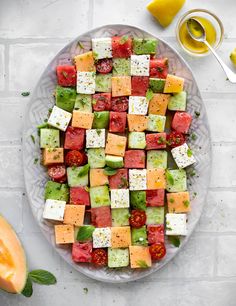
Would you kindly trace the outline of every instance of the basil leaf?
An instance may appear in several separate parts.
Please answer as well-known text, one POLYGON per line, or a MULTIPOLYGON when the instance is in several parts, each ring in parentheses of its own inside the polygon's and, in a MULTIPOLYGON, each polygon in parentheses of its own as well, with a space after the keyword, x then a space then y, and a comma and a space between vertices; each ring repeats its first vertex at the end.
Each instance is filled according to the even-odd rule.
POLYGON ((143 260, 140 260, 136 261, 136 264, 141 268, 148 268, 148 267, 147 263, 143 260))
POLYGON ((152 90, 149 88, 146 93, 146 99, 149 101, 153 98, 154 94, 152 90))
POLYGON ((26 297, 31 297, 33 293, 33 288, 31 279, 30 279, 28 275, 27 280, 25 286, 21 293, 23 295, 26 297))
POLYGON ((114 169, 109 167, 105 167, 103 172, 104 172, 105 175, 111 176, 116 174, 117 173, 117 169, 114 169))
POLYGON ((95 228, 96 227, 88 225, 86 226, 82 226, 80 227, 76 237, 77 241, 79 241, 83 242, 88 240, 92 238, 93 230, 94 232, 95 228))
POLYGON ((170 185, 174 185, 174 178, 171 173, 167 170, 166 171, 166 178, 168 182, 170 185))
POLYGON ((86 173, 87 175, 90 167, 89 164, 85 164, 87 165, 83 166, 78 174, 78 177, 82 177, 86 175, 86 173))
POLYGON ((51 285, 56 283, 57 281, 55 277, 52 273, 48 272, 49 271, 38 269, 40 270, 34 270, 30 272, 29 273, 29 277, 32 282, 37 283, 43 285, 51 285))
POLYGON ((180 245, 180 238, 177 236, 168 236, 168 241, 169 239, 170 243, 176 247, 179 247, 180 245))

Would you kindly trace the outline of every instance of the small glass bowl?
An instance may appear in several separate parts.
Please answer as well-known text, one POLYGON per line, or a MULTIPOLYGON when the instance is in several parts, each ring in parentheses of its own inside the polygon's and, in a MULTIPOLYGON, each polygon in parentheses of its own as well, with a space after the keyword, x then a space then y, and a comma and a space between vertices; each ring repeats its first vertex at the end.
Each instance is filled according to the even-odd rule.
POLYGON ((178 42, 184 51, 193 56, 199 57, 203 57, 208 55, 211 53, 210 51, 202 53, 200 53, 194 52, 186 48, 182 43, 179 35, 180 29, 183 23, 190 18, 196 16, 202 17, 207 19, 211 22, 214 27, 216 31, 216 41, 214 45, 213 46, 214 49, 217 49, 221 44, 223 39, 224 33, 224 28, 222 23, 218 17, 213 13, 207 10, 203 9, 194 9, 185 13, 179 20, 176 27, 176 37, 178 42))

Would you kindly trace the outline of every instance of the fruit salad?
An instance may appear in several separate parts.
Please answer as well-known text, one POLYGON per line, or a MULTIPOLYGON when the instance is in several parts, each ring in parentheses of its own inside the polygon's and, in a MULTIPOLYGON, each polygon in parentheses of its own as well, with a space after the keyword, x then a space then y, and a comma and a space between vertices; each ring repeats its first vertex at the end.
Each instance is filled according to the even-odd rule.
POLYGON ((70 245, 72 260, 77 264, 89 263, 97 267, 119 268, 128 266, 133 269, 142 268, 150 268, 154 262, 162 260, 166 254, 165 240, 169 237, 187 236, 187 216, 191 209, 190 196, 187 187, 187 179, 186 168, 197 162, 192 151, 186 142, 192 118, 187 111, 187 93, 184 89, 184 79, 168 70, 168 58, 158 57, 158 40, 151 38, 133 38, 126 36, 95 38, 91 39, 91 50, 85 51, 80 42, 81 49, 73 60, 74 65, 56 66, 57 85, 55 89, 55 105, 49 111, 49 116, 46 124, 40 126, 40 147, 42 151, 42 163, 46 167, 49 179, 45 187, 45 203, 42 217, 54 226, 55 234, 55 242, 58 246, 70 245))

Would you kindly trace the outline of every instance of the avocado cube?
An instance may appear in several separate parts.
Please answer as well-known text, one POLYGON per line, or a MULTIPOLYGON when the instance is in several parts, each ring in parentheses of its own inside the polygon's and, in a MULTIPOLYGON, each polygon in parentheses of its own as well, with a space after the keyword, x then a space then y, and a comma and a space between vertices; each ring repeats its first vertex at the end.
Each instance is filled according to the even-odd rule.
POLYGON ((132 208, 135 209, 146 210, 146 191, 131 191, 130 194, 130 203, 132 208))
POLYGON ((109 124, 109 111, 103 111, 99 112, 94 112, 94 116, 92 128, 95 129, 107 129, 109 124))
POLYGON ((112 74, 97 74, 96 77, 96 81, 95 79, 96 85, 96 92, 111 92, 111 80, 112 74))
POLYGON ((108 186, 100 186, 96 187, 91 187, 90 190, 90 196, 91 206, 92 208, 97 207, 106 206, 110 206, 110 202, 109 191, 108 186))
POLYGON ((56 148, 60 147, 60 134, 59 130, 53 129, 41 128, 40 131, 40 148, 56 148))
POLYGON ((144 132, 130 132, 128 138, 128 147, 132 149, 145 149, 146 145, 146 141, 145 134, 144 132))
POLYGON ((166 169, 167 167, 167 160, 168 154, 166 151, 162 150, 151 150, 147 152, 147 169, 153 169, 157 168, 166 169))
POLYGON ((113 58, 113 76, 129 76, 131 75, 130 66, 130 59, 122 58, 113 58))
POLYGON ((56 89, 56 105, 60 108, 66 111, 71 112, 73 111, 75 103, 76 97, 76 90, 73 88, 69 87, 65 87, 57 86, 56 89))
POLYGON ((167 170, 166 173, 166 180, 167 184, 166 188, 168 192, 182 192, 187 190, 187 178, 186 171, 183 169, 175 169, 171 170, 167 170))
POLYGON ((155 93, 163 93, 163 92, 165 85, 165 79, 151 78, 149 80, 149 86, 151 90, 155 93))
POLYGON ((164 224, 164 207, 147 207, 146 214, 147 218, 146 223, 147 225, 154 224, 164 224))
POLYGON ((68 167, 67 170, 68 185, 71 187, 75 187, 86 186, 88 185, 88 178, 89 166, 87 163, 87 165, 79 167, 68 167))
POLYGON ((152 38, 144 39, 138 38, 134 38, 133 41, 133 52, 138 55, 145 54, 155 54, 156 52, 158 42, 156 39, 152 38))
POLYGON ((129 213, 129 209, 127 208, 116 208, 111 210, 112 218, 112 226, 115 227, 125 226, 129 225, 129 218, 130 214, 129 213))
POLYGON ((74 110, 79 110, 77 111, 89 113, 92 112, 92 95, 86 94, 77 94, 76 97, 74 106, 74 110))
POLYGON ((173 94, 170 98, 168 104, 168 109, 174 111, 185 111, 186 109, 187 93, 185 91, 181 91, 181 92, 173 94))
POLYGON ((166 116, 159 115, 155 115, 151 114, 148 117, 148 125, 147 129, 148 131, 157 132, 164 132, 166 120, 166 116))
POLYGON ((122 168, 124 166, 123 157, 118 156, 106 155, 105 160, 107 166, 115 169, 120 168, 122 168))
POLYGON ((50 181, 49 180, 46 184, 45 189, 45 200, 49 199, 61 201, 65 201, 67 204, 69 201, 69 188, 67 184, 61 184, 56 182, 50 181))
POLYGON ((105 150, 102 148, 91 148, 93 149, 88 149, 88 163, 91 169, 92 168, 101 168, 105 167, 105 150))
POLYGON ((147 246, 148 244, 147 235, 146 226, 144 226, 140 228, 132 228, 131 235, 132 245, 147 246))
POLYGON ((108 248, 108 267, 111 268, 118 268, 125 267, 129 265, 129 249, 127 248, 119 248, 111 249, 113 248, 108 248))

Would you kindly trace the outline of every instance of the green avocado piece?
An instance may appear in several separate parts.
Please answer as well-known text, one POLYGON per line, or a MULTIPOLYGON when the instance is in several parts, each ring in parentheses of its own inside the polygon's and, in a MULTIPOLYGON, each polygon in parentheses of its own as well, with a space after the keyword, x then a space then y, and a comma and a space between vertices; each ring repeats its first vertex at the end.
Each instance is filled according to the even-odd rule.
POLYGON ((94 116, 92 128, 97 129, 107 129, 109 124, 109 111, 103 111, 99 112, 94 112, 94 116))
POLYGON ((158 42, 156 39, 150 38, 143 39, 139 38, 134 38, 133 41, 133 52, 138 55, 147 54, 155 54, 156 52, 158 42))
POLYGON ((130 191, 130 203, 132 208, 135 209, 146 210, 146 192, 144 191, 130 191))
POLYGON ((144 226, 140 228, 132 228, 131 233, 132 246, 133 245, 146 246, 148 245, 147 236, 146 226, 144 226))
POLYGON ((155 93, 163 93, 164 88, 165 84, 165 79, 154 78, 150 78, 149 81, 149 88, 155 93))
POLYGON ((97 187, 91 187, 90 190, 90 196, 91 206, 92 208, 97 207, 106 206, 110 206, 110 199, 108 186, 99 186, 97 187))
POLYGON ((60 147, 60 134, 59 130, 55 129, 41 128, 40 131, 40 148, 56 148, 60 147))
POLYGON ((73 111, 76 98, 76 91, 74 88, 57 86, 56 89, 56 105, 60 108, 66 111, 71 112, 73 111))
POLYGON ((113 58, 113 76, 130 76, 131 72, 130 63, 130 59, 122 58, 113 58))
POLYGON ((69 188, 67 184, 61 184, 56 182, 50 181, 49 180, 46 184, 45 189, 45 200, 49 199, 63 201, 69 202, 69 188))
POLYGON ((123 157, 118 156, 106 155, 105 159, 106 163, 107 166, 111 168, 117 169, 118 168, 122 168, 124 166, 123 157))
POLYGON ((96 89, 95 87, 96 92, 111 92, 111 80, 112 74, 97 74, 96 77, 96 81, 95 79, 96 85, 96 89))
POLYGON ((87 163, 87 165, 79 167, 68 167, 67 170, 68 185, 71 187, 87 186, 88 184, 88 178, 89 166, 87 163))
POLYGON ((105 167, 105 152, 104 148, 90 148, 92 149, 88 149, 88 163, 90 166, 90 168, 101 168, 105 167))

